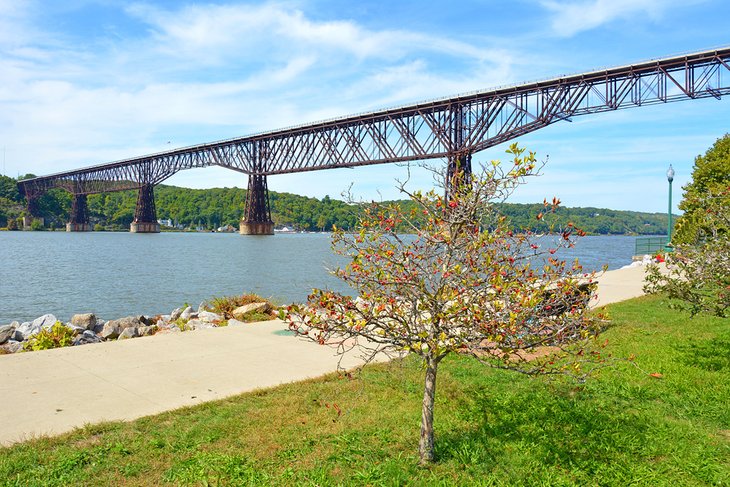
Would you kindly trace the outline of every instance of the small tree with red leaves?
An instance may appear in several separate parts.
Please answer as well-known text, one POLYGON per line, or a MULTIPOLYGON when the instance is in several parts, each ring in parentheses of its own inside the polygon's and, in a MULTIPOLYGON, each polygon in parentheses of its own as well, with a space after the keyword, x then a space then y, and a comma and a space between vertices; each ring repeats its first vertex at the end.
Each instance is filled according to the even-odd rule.
MULTIPOLYGON (((434 461, 434 437, 433 420, 437 371, 440 362, 450 353, 469 354, 488 366, 531 374, 563 374, 583 379, 602 358, 595 340, 603 321, 587 312, 594 274, 585 274, 578 262, 568 263, 557 258, 558 249, 574 246, 574 237, 583 233, 569 224, 551 237, 512 231, 494 203, 503 202, 526 178, 538 172, 535 156, 514 145, 507 151, 513 158, 511 167, 505 168, 497 160, 477 174, 465 177, 458 172, 450 182, 449 200, 433 192, 409 192, 402 183, 399 188, 416 204, 410 212, 398 206, 373 204, 365 208, 356 233, 333 232, 333 249, 350 260, 349 265, 334 272, 357 292, 356 298, 325 290, 314 290, 306 305, 290 307, 287 318, 293 331, 318 343, 337 346, 340 353, 359 351, 367 362, 380 353, 394 357, 409 354, 423 358, 425 377, 419 450, 421 464, 434 461)), ((556 198, 536 217, 540 219, 552 217, 560 202, 556 198)))

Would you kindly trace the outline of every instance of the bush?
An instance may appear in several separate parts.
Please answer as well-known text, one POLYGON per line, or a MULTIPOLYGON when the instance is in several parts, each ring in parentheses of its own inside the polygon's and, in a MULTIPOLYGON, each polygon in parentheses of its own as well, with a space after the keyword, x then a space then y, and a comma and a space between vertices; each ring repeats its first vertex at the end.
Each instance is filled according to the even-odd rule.
MULTIPOLYGON (((226 319, 233 318, 232 312, 238 307, 253 303, 259 303, 264 302, 268 303, 271 308, 275 308, 271 301, 254 294, 244 294, 239 296, 234 296, 216 297, 205 303, 205 308, 222 316, 226 319)), ((248 320, 249 316, 246 316, 246 321, 260 321, 273 319, 271 316, 260 313, 255 313, 257 319, 248 320)))
POLYGON ((37 334, 30 338, 24 346, 24 350, 29 350, 36 351, 71 346, 73 341, 74 330, 58 321, 48 330, 44 329, 37 334))
POLYGON ((45 230, 45 228, 42 220, 38 219, 34 219, 31 224, 30 229, 33 231, 41 231, 45 230))

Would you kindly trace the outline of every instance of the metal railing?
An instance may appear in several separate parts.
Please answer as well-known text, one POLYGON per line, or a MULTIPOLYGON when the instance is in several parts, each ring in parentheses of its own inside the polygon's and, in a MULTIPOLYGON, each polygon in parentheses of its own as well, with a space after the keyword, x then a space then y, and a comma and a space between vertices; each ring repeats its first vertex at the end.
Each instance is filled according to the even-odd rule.
POLYGON ((637 237, 635 241, 635 248, 634 255, 653 255, 664 249, 667 243, 667 236, 653 236, 651 237, 637 237))

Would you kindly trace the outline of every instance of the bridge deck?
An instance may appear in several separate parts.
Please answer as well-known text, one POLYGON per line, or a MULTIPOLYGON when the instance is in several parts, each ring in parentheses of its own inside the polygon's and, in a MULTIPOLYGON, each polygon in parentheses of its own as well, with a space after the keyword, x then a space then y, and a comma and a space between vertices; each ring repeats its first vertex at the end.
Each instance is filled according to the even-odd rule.
POLYGON ((571 117, 652 104, 709 97, 719 98, 730 93, 730 47, 717 49, 487 90, 249 135, 244 137, 211 142, 30 179, 19 182, 20 191, 30 199, 56 186, 76 194, 87 194, 138 188, 159 183, 181 170, 217 165, 248 174, 268 175, 335 168, 439 158, 457 158, 465 156, 571 117))

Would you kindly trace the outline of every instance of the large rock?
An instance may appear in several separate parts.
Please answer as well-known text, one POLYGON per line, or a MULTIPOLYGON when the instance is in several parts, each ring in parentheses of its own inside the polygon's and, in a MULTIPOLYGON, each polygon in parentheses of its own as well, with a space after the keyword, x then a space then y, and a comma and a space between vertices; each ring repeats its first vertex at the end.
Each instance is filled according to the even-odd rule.
POLYGON ((73 346, 95 343, 99 343, 103 341, 103 339, 95 334, 92 330, 86 330, 75 338, 73 342, 73 346))
POLYGON ((181 313, 179 317, 181 319, 186 321, 190 319, 196 317, 194 316, 195 314, 191 306, 187 306, 181 313))
POLYGON ((228 326, 235 326, 242 325, 246 325, 247 323, 240 321, 236 319, 229 319, 228 322, 228 326))
POLYGON ((9 340, 15 335, 16 327, 18 326, 17 322, 14 322, 9 325, 1 326, 0 329, 0 344, 4 344, 9 340))
POLYGON ((97 334, 101 333, 106 322, 102 319, 97 319, 96 325, 90 330, 97 334))
POLYGON ((16 327, 14 339, 17 341, 24 341, 40 332, 42 327, 39 325, 34 325, 35 322, 25 322, 16 327))
POLYGON ((150 316, 149 318, 143 315, 140 315, 138 318, 141 323, 145 326, 150 326, 155 324, 155 322, 150 316))
POLYGON ((125 329, 130 328, 134 328, 135 330, 141 326, 144 326, 137 316, 129 316, 127 317, 106 322, 102 330, 99 334, 103 339, 111 339, 118 338, 125 329))
POLYGON ((77 336, 85 331, 87 331, 83 326, 79 326, 72 324, 66 324, 65 326, 73 330, 73 336, 77 336))
POLYGON ((16 353, 22 350, 23 348, 23 342, 12 340, 11 340, 0 346, 1 350, 2 349, 9 353, 16 353))
POLYGON ((168 321, 174 321, 181 317, 181 313, 182 315, 183 309, 181 308, 177 308, 171 312, 170 316, 168 321))
POLYGON ((251 303, 237 308, 233 310, 232 314, 235 318, 240 320, 243 319, 244 315, 254 312, 264 313, 268 311, 270 307, 268 303, 263 302, 259 303, 251 303))
POLYGON ((211 323, 219 322, 223 320, 223 317, 219 314, 203 310, 198 313, 198 319, 204 322, 211 323))
POLYGON ((81 327, 87 330, 93 330, 97 323, 97 319, 94 313, 85 313, 83 314, 75 314, 71 319, 71 324, 76 326, 81 327))
POLYGON ((118 337, 118 340, 121 340, 130 338, 134 338, 138 336, 139 336, 138 329, 139 328, 133 327, 129 327, 122 330, 118 337))
POLYGON ((197 319, 192 319, 186 323, 186 328, 190 330, 196 330, 203 329, 216 328, 215 324, 210 323, 197 319))
POLYGON ((55 316, 51 314, 46 314, 34 320, 32 323, 35 326, 48 330, 55 324, 57 320, 55 316))
POLYGON ((151 325, 147 326, 143 326, 137 329, 139 336, 148 336, 153 335, 158 331, 159 327, 156 325, 151 325))

